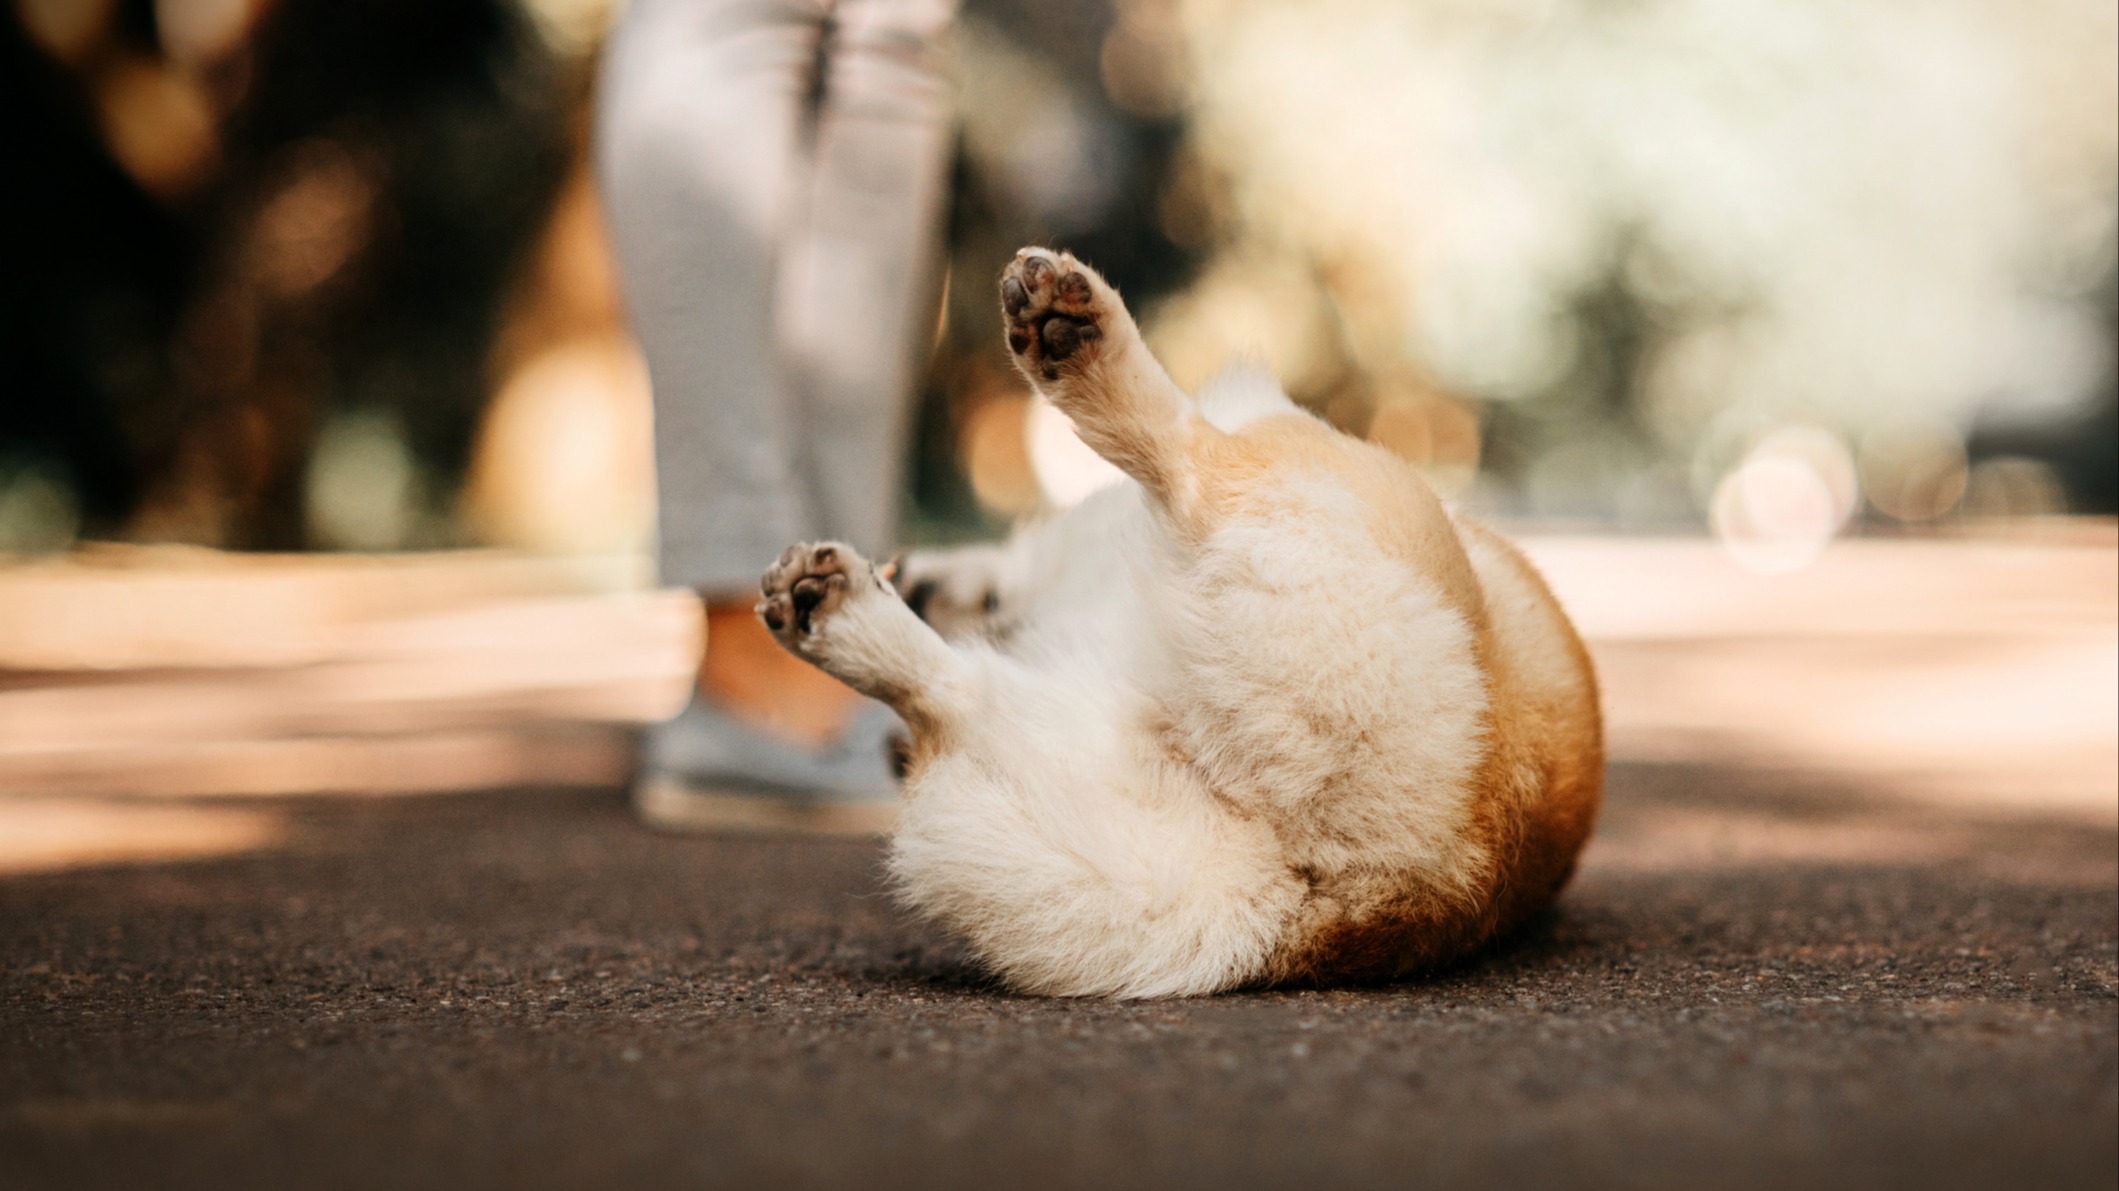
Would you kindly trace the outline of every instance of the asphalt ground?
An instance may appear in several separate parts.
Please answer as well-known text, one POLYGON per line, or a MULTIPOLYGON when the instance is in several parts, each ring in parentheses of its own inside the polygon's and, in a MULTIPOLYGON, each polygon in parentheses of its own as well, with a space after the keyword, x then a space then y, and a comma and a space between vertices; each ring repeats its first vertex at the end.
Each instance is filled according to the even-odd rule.
POLYGON ((1466 967, 1395 986, 1139 1003, 1023 999, 996 991, 949 941, 898 913, 881 888, 878 844, 855 839, 657 836, 635 825, 618 790, 244 801, 285 828, 257 850, 220 858, 122 863, 0 877, 0 1187, 979 1187, 2098 1187, 2119 1183, 2119 841, 2109 823, 1920 806, 1785 773, 1618 764, 1599 838, 1556 912, 1466 967))

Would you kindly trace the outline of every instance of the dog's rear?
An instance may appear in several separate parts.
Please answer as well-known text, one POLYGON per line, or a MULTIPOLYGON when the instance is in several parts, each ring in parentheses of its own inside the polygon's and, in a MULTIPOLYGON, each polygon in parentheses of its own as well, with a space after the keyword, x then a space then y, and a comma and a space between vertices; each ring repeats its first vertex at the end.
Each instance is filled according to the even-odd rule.
MULTIPOLYGON (((1333 431, 1252 378, 1192 403, 1151 358, 1116 293, 1071 257, 1025 249, 1001 283, 1011 347, 1027 377, 1074 421, 1083 439, 1137 482, 1074 515, 1097 532, 1091 545, 1061 524, 1020 550, 966 560, 991 582, 977 598, 1010 630, 1004 642, 942 642, 843 546, 824 563, 795 550, 768 579, 764 615, 791 648, 900 709, 915 733, 893 866, 908 900, 962 932, 1005 980, 1032 992, 1161 995, 1204 992, 1248 983, 1390 975, 1460 955, 1549 901, 1569 874, 1596 810, 1602 767, 1594 685, 1587 658, 1555 602, 1524 560, 1496 536, 1452 516, 1401 459, 1333 431), (1038 603, 1043 590, 1097 592, 1095 598, 1038 603)), ((965 589, 948 561, 914 560, 904 581, 915 592, 965 589)))

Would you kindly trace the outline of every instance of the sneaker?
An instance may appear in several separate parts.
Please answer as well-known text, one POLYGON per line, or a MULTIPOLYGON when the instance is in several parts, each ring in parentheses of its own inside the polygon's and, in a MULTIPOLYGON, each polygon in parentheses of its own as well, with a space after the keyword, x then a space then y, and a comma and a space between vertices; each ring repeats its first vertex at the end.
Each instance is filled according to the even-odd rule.
POLYGON ((676 831, 786 831, 817 834, 869 835, 888 832, 895 823, 900 792, 891 767, 892 742, 904 732, 898 717, 881 704, 867 702, 832 743, 813 749, 784 741, 744 723, 709 703, 695 698, 678 717, 650 730, 644 742, 641 773, 634 790, 634 807, 641 820, 652 827, 676 831))

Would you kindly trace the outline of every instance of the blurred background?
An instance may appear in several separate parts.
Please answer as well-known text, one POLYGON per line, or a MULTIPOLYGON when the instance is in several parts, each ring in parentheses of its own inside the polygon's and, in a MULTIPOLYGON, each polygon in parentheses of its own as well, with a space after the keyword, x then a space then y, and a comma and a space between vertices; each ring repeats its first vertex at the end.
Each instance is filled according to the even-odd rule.
MULTIPOLYGON (((2096 0, 1654 3, 1126 0, 969 0, 955 38, 961 105, 949 235, 950 279, 922 404, 910 530, 917 540, 978 536, 1104 479, 1007 367, 988 282, 1018 243, 1068 245, 1114 278, 1179 380, 1196 384, 1234 355, 1267 360, 1306 406, 1421 463, 1439 485, 1483 512, 1540 524, 1721 535, 1752 566, 1797 567, 1834 535, 1924 532, 2115 508, 2115 16, 2096 0)), ((0 549, 49 553, 83 538, 273 550, 394 550, 481 544, 588 553, 637 551, 653 532, 645 377, 626 339, 583 151, 606 0, 10 0, 1 73, 15 182, 4 189, 0 385, 0 549)))
MULTIPOLYGON (((1074 501, 1113 476, 1014 375, 1002 346, 991 280, 1017 244, 1070 247, 1117 283, 1179 382, 1196 385, 1233 357, 1264 360, 1308 408, 1417 462, 1443 492, 1523 533, 1596 536, 1618 555, 1541 554, 1570 598, 1627 615, 1588 587, 1619 572, 1708 592, 1729 575, 1802 579, 1851 538, 2092 546, 2063 566, 1963 581, 1997 599, 2061 599, 2104 649, 2115 507, 2119 22, 2110 0, 1718 0, 1696 3, 1565 0, 967 0, 954 39, 959 105, 943 289, 913 442, 907 539, 940 543, 998 535, 1017 518, 1074 501), (1714 545, 1704 553, 1643 554, 1638 535, 1714 545)), ((477 740, 532 704, 493 693, 536 689, 547 720, 649 718, 681 693, 691 614, 645 593, 654 511, 647 378, 627 333, 585 157, 598 54, 617 0, 8 0, 0 37, 9 175, 0 197, 0 555, 0 665, 12 678, 14 784, 90 780, 114 737, 90 733, 62 752, 51 734, 111 704, 60 673, 309 665, 466 639, 465 608, 508 599, 525 619, 490 642, 595 640, 540 679, 493 680, 477 740), (631 593, 628 615, 580 638, 561 597, 631 593)), ((1958 582, 1970 556, 1912 552, 1777 590, 1827 620, 1847 591, 1895 613, 1958 582)), ((275 761, 249 783, 421 785, 432 777, 336 778, 374 694, 273 730, 340 761, 275 761)), ((2051 607, 1973 602, 1955 622, 1983 631, 2051 607)), ((143 759, 198 736, 141 710, 143 759)), ((2107 697, 2044 685, 2096 731, 2107 697)), ((478 780, 550 769, 552 755, 517 751, 478 780)), ((431 675, 388 688, 435 706, 431 675)))

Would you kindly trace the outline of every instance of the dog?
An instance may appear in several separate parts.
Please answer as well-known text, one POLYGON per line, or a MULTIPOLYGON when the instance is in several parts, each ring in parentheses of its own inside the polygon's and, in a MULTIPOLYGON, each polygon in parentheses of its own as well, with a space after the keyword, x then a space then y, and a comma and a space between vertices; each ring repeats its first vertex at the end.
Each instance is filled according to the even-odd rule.
POLYGON ((908 727, 902 806, 888 865, 902 899, 956 933, 1009 988, 1032 994, 1142 998, 1197 995, 1245 987, 1393 979, 1463 957, 1550 904, 1571 875, 1602 796, 1602 732, 1592 663, 1561 607, 1527 561, 1505 540, 1446 507, 1407 462, 1303 412, 1266 376, 1234 372, 1190 400, 1152 357, 1117 292, 1071 254, 1024 248, 999 281, 1008 345, 1021 372, 1127 480, 998 546, 908 556, 893 575, 839 542, 792 546, 763 577, 759 617, 787 649, 896 711, 908 727))

